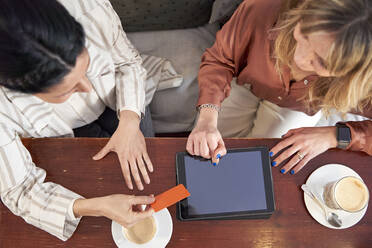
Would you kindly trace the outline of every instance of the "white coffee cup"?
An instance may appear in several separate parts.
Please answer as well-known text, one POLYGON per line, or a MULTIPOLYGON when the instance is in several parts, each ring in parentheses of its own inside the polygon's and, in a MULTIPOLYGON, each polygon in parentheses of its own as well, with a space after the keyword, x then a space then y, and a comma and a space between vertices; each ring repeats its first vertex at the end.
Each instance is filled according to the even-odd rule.
POLYGON ((347 176, 340 179, 327 184, 324 190, 323 197, 326 205, 331 208, 336 209, 340 209, 349 212, 358 212, 362 210, 367 206, 369 199, 369 193, 367 187, 362 180, 356 177, 351 176, 347 176))
MULTIPOLYGON (((158 230, 158 226, 156 218, 153 217, 155 216, 151 216, 138 222, 132 226, 128 228, 123 227, 122 230, 124 235, 127 240, 135 244, 145 244, 149 242, 154 239, 158 230)), ((146 209, 146 205, 141 205, 142 212, 146 209)))
POLYGON ((133 243, 138 244, 145 244, 153 240, 157 232, 158 227, 157 224, 156 219, 152 216, 142 220, 129 228, 124 228, 123 226, 123 233, 127 240, 133 243))

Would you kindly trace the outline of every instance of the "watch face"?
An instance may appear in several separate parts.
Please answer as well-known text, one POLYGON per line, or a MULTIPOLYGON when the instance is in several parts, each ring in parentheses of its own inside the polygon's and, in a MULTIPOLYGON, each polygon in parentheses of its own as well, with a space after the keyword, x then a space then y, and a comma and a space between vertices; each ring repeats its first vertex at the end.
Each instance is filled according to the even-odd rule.
POLYGON ((350 142, 351 140, 350 129, 347 127, 339 127, 338 130, 338 140, 341 141, 345 141, 350 142))

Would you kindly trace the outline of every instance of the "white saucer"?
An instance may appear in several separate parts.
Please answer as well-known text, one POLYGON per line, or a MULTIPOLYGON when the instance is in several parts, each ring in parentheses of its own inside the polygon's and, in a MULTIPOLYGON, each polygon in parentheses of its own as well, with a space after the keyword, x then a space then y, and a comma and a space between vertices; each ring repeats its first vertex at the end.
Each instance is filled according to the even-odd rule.
POLYGON ((111 231, 112 229, 112 235, 117 247, 122 248, 163 248, 167 245, 170 240, 172 234, 173 226, 172 219, 169 212, 166 208, 154 214, 153 216, 158 227, 154 237, 152 240, 144 244, 136 244, 127 240, 123 232, 123 227, 119 224, 113 221, 112 222, 111 231))
MULTIPOLYGON (((348 176, 353 176, 362 179, 355 171, 350 168, 343 165, 337 164, 328 164, 319 168, 312 173, 307 180, 306 183, 312 190, 316 194, 323 200, 323 190, 325 185, 330 182, 335 181, 343 177, 348 176)), ((317 221, 321 224, 329 228, 338 229, 343 229, 348 228, 354 225, 360 221, 366 212, 368 207, 367 205, 362 211, 356 213, 349 213, 345 211, 339 210, 333 210, 339 217, 342 221, 342 227, 335 227, 329 224, 326 220, 322 208, 313 200, 306 194, 304 192, 304 198, 305 204, 311 216, 317 221)))

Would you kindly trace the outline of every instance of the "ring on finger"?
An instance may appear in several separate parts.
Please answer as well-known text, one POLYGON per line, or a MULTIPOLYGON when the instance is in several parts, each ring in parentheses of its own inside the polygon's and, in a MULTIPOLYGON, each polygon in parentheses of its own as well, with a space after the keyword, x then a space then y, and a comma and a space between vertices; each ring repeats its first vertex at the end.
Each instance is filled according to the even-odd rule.
POLYGON ((298 159, 301 160, 304 158, 304 154, 303 156, 300 152, 297 152, 298 159))

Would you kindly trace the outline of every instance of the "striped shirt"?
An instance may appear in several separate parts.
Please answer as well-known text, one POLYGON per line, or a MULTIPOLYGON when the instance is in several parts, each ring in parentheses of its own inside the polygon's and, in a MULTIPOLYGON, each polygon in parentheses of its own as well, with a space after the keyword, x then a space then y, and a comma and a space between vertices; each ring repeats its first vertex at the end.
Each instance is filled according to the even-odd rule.
POLYGON ((123 110, 133 111, 140 116, 144 113, 145 105, 145 84, 146 70, 141 66, 142 61, 140 55, 127 38, 122 28, 119 18, 108 0, 59 0, 84 28, 86 35, 86 45, 91 61, 86 75, 93 85, 93 90, 89 93, 75 93, 65 102, 61 104, 50 104, 30 94, 24 94, 0 87, 0 188, 1 200, 14 214, 22 217, 26 222, 38 227, 63 240, 67 240, 74 232, 80 220, 73 217, 72 208, 74 200, 82 197, 77 194, 59 185, 50 182, 45 183, 46 172, 42 169, 35 166, 29 153, 22 143, 19 137, 54 137, 59 136, 73 137, 73 128, 88 124, 97 119, 107 106, 119 112, 123 110))

